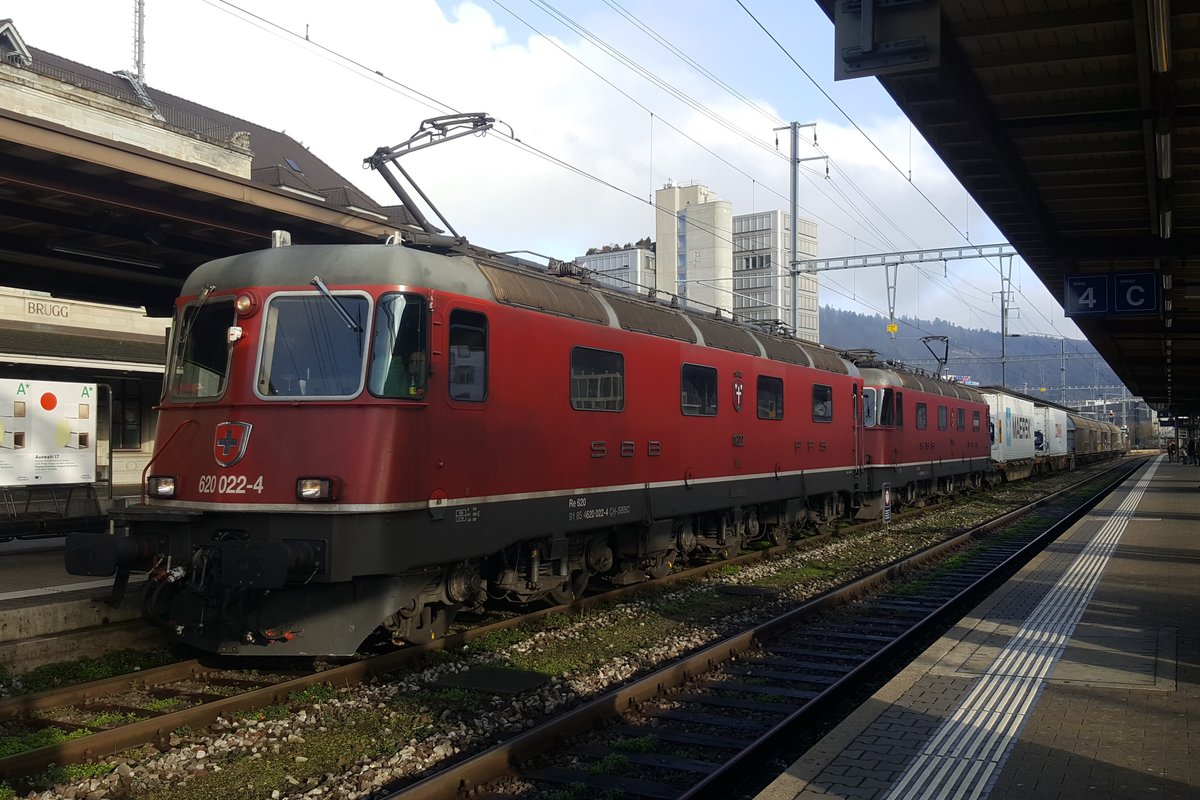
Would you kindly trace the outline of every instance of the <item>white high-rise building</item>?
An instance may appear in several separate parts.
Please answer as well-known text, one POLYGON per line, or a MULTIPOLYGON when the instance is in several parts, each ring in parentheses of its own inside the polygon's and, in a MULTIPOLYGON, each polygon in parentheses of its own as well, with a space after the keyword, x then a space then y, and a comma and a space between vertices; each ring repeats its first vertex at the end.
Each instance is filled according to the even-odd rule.
POLYGON ((697 184, 678 186, 669 184, 655 193, 656 213, 656 288, 661 293, 678 295, 681 302, 700 308, 719 308, 732 312, 733 255, 732 204, 728 201, 718 200, 708 188, 697 184))
MULTIPOLYGON (((789 215, 778 210, 739 215, 733 217, 733 312, 738 319, 750 321, 778 321, 790 327, 791 323, 790 234, 789 215)), ((819 342, 819 303, 817 274, 798 275, 798 308, 796 337, 819 342)), ((817 257, 817 224, 800 218, 797 239, 798 260, 817 257)))
MULTIPOLYGON (((701 311, 719 309, 729 317, 748 322, 777 322, 790 329, 792 295, 789 215, 778 210, 732 216, 732 203, 718 199, 708 188, 698 184, 679 186, 669 184, 656 192, 655 250, 634 247, 576 257, 575 262, 591 271, 595 282, 630 291, 645 292, 652 287, 661 298, 676 295, 682 303, 701 311)), ((816 274, 798 276, 797 337, 819 342, 819 288, 816 274)), ((818 230, 815 222, 800 218, 798 232, 798 261, 818 257, 818 230)))

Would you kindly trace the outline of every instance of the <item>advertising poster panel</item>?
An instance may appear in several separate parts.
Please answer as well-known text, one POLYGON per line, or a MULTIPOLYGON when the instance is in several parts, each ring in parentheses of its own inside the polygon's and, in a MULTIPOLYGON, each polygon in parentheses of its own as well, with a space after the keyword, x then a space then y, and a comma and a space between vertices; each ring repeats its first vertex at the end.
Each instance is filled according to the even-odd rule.
POLYGON ((96 436, 97 384, 0 379, 0 486, 20 486, 89 483, 96 479, 96 436))

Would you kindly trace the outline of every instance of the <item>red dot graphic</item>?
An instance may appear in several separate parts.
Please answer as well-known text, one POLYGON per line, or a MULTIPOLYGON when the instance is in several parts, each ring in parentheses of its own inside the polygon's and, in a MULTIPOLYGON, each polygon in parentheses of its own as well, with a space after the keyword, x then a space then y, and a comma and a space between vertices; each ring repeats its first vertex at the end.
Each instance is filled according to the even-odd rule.
POLYGON ((55 394, 48 392, 42 395, 40 399, 40 403, 43 409, 50 412, 56 408, 58 401, 55 394))

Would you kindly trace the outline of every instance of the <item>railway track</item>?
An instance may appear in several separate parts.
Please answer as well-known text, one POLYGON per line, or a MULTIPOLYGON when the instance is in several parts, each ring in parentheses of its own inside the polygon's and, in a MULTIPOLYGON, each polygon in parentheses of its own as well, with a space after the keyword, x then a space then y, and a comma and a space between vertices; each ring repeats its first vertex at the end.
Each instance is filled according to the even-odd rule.
POLYGON ((1083 515, 1136 468, 1127 466, 1105 489, 1082 505, 1063 508, 1049 528, 1014 530, 1006 525, 1024 513, 1022 509, 911 557, 733 637, 717 643, 425 779, 390 793, 389 800, 430 800, 483 792, 498 784, 506 796, 544 797, 550 788, 578 798, 600 795, 659 799, 727 797, 760 765, 820 725, 830 708, 891 677, 907 662, 902 654, 933 632, 940 632, 1083 515), (951 568, 927 570, 900 582, 896 576, 947 556, 978 539, 977 549, 951 568), (1004 536, 986 535, 1003 527, 1004 536))
MULTIPOLYGON (((34 774, 53 763, 59 765, 93 760, 147 743, 167 748, 172 732, 183 727, 199 731, 221 717, 287 702, 318 683, 341 688, 398 670, 438 649, 460 647, 481 637, 564 610, 560 608, 542 610, 463 631, 437 642, 305 674, 232 669, 227 665, 189 661, 51 692, 0 700, 0 741, 50 728, 63 732, 54 743, 0 757, 0 779, 34 774)), ((713 695, 706 705, 734 710, 743 717, 781 711, 754 704, 775 704, 764 688, 770 681, 787 680, 771 673, 795 671, 785 665, 768 661, 782 656, 763 652, 756 656, 763 661, 741 665, 761 672, 745 675, 733 698, 719 699, 720 691, 711 685, 696 686, 670 701, 703 706, 699 698, 713 695)), ((576 613, 675 582, 693 581, 705 571, 747 564, 787 551, 786 546, 740 556, 732 560, 681 572, 652 583, 637 585, 577 601, 572 607, 576 613)), ((794 700, 815 700, 809 693, 824 694, 840 674, 857 670, 852 661, 831 657, 810 663, 830 663, 829 669, 815 670, 808 680, 783 685, 774 694, 796 693, 794 700)), ((697 675, 696 663, 706 663, 714 657, 706 651, 681 663, 682 675, 697 675)), ((662 755, 630 753, 623 756, 632 763, 662 760, 662 755)), ((862 581, 831 596, 831 602, 866 589, 862 581)), ((615 745, 591 742, 586 749, 592 755, 615 745)), ((912 603, 898 603, 896 607, 909 606, 903 616, 912 616, 912 603)), ((733 654, 729 641, 715 647, 733 654)), ((821 536, 801 544, 819 544, 821 536)), ((573 719, 583 708, 564 716, 573 719)), ((700 770, 699 759, 689 769, 700 770)), ((891 636, 891 631, 871 635, 891 636)), ((565 769, 551 764, 547 769, 565 769)))

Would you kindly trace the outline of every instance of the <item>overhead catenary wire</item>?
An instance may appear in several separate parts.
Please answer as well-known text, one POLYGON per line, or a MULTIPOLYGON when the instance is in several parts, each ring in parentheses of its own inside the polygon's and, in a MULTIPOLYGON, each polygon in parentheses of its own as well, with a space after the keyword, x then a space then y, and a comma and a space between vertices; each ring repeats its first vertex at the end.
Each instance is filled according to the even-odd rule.
MULTIPOLYGON (((783 123, 779 118, 751 101, 660 35, 650 26, 612 0, 604 1, 649 37, 673 54, 687 65, 748 106, 781 127, 783 123)), ((865 202, 879 217, 885 221, 915 248, 919 249, 917 242, 909 236, 906 230, 881 209, 867 192, 863 191, 841 167, 838 163, 817 146, 814 135, 813 147, 823 154, 832 168, 865 202)), ((846 203, 846 207, 855 210, 859 216, 859 223, 875 234, 885 244, 886 249, 897 250, 897 246, 867 214, 859 210, 859 204, 853 201, 838 184, 833 183, 834 190, 846 203)), ((599 38, 572 22, 571 28, 595 42, 599 42, 599 38)), ((969 306, 969 302, 952 284, 947 288, 969 306)), ((546 0, 530 0, 542 8, 551 8, 546 0)), ((565 15, 555 11, 555 17, 566 19, 565 15)), ((817 183, 816 187, 828 196, 821 184, 817 183)), ((647 74, 646 70, 638 67, 639 74, 647 74)), ((622 63, 628 63, 630 59, 621 56, 622 63)), ((806 171, 805 177, 813 184, 812 178, 806 171)), ((661 80, 654 76, 655 83, 661 85, 661 80)), ((834 199, 835 206, 844 207, 834 199)), ((606 50, 612 50, 605 45, 606 50)))
MULTIPOLYGON (((203 0, 207 4, 233 14, 278 38, 288 39, 317 51, 322 57, 349 68, 355 74, 369 79, 386 88, 397 91, 412 100, 441 113, 459 111, 455 107, 403 83, 343 53, 321 44, 307 36, 288 30, 276 23, 226 0, 203 0)), ((784 200, 789 199, 762 181, 753 177, 691 137, 613 84, 594 70, 579 62, 585 68, 652 115, 658 117, 659 121, 747 178, 784 200)), ((618 191, 632 198, 645 202, 639 194, 627 191, 562 159, 550 156, 542 151, 536 151, 539 155, 574 173, 618 191)), ((840 226, 808 209, 802 209, 806 215, 848 235, 852 235, 840 226)), ((860 302, 856 295, 834 290, 841 285, 828 278, 824 283, 838 294, 860 302)), ((802 170, 808 179, 820 186, 826 181, 814 181, 812 170, 802 170)), ((548 41, 558 46, 551 38, 528 26, 548 41)), ((841 204, 834 201, 836 207, 846 210, 841 204)), ((576 57, 560 47, 571 57, 576 57)), ((530 152, 537 150, 530 146, 530 152)))
MULTIPOLYGON (((735 0, 748 16, 824 97, 885 160, 897 173, 904 177, 905 173, 886 153, 812 76, 776 37, 741 0, 735 0)), ((957 233, 970 244, 969 236, 962 230, 909 178, 908 182, 917 193, 957 233)), ((1030 300, 1030 304, 1044 320, 1057 330, 1053 322, 1030 300)), ((999 273, 1001 268, 986 257, 984 261, 990 264, 999 273)), ((1019 295, 1029 301, 1022 291, 1018 290, 1019 295)))

